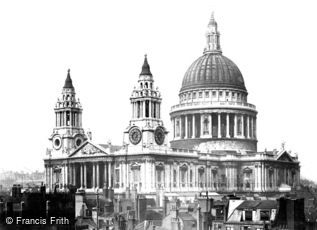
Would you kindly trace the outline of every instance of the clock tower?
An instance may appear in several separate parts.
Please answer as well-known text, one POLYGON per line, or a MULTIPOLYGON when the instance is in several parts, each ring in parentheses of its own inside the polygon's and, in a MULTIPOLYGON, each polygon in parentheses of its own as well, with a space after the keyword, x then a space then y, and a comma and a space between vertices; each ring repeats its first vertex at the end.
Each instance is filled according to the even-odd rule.
POLYGON ((84 131, 82 127, 82 108, 78 98, 76 99, 75 89, 72 83, 72 80, 70 76, 70 69, 68 72, 62 92, 62 97, 58 99, 55 108, 55 127, 52 134, 49 139, 52 143, 53 149, 51 153, 53 158, 56 157, 64 157, 68 155, 75 149, 79 147, 87 138, 84 131))
POLYGON ((140 73, 137 86, 133 90, 130 99, 132 107, 132 117, 127 128, 124 133, 124 144, 128 145, 129 153, 140 152, 152 149, 165 149, 167 145, 167 132, 161 119, 161 95, 157 87, 154 87, 154 82, 146 54, 145 56, 141 73, 140 73))

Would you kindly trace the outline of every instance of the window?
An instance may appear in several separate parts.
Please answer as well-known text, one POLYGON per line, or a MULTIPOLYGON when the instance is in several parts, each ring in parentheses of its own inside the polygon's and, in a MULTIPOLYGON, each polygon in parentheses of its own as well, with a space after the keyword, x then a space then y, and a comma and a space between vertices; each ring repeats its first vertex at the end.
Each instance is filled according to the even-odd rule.
POLYGON ((246 210, 245 213, 245 221, 252 221, 252 210, 246 210))
POLYGON ((220 98, 222 95, 222 91, 220 91, 219 94, 220 98))
POLYGON ((212 91, 212 96, 215 97, 216 95, 216 91, 212 91))
POLYGON ((174 187, 176 187, 176 180, 177 174, 176 176, 176 171, 174 168, 173 173, 173 179, 174 187))
POLYGON ((208 118, 205 118, 203 122, 203 126, 204 124, 203 129, 203 135, 208 135, 209 133, 209 127, 208 129, 209 125, 209 121, 208 118))
POLYGON ((193 99, 196 99, 196 93, 193 93, 193 99))
POLYGON ((233 91, 232 93, 232 97, 235 97, 235 93, 233 91))
POLYGON ((205 92, 205 97, 208 98, 209 98, 209 92, 205 92))
POLYGON ((226 96, 228 97, 229 96, 229 92, 226 92, 226 96))
POLYGON ((181 182, 183 187, 185 185, 185 181, 186 171, 185 170, 181 170, 181 182))
POLYGON ((202 98, 202 92, 199 92, 199 98, 202 98))
POLYGON ((267 210, 261 210, 260 213, 260 220, 262 221, 266 221, 270 220, 270 212, 267 210))

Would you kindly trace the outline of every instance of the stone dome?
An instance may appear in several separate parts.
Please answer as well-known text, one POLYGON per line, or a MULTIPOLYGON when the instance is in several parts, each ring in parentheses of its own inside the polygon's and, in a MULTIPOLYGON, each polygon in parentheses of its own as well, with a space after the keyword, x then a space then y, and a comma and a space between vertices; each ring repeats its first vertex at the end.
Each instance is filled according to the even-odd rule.
POLYGON ((183 79, 182 86, 180 92, 187 90, 191 90, 201 88, 232 88, 244 91, 247 91, 245 86, 243 77, 239 69, 235 63, 228 58, 222 55, 221 52, 205 52, 204 55, 195 60, 187 70, 183 79))

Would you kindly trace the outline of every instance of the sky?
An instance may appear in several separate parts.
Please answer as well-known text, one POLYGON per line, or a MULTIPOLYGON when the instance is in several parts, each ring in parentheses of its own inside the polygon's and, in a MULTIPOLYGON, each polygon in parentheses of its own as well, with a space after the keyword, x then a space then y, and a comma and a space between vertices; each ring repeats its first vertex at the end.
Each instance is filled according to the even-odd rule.
POLYGON ((317 18, 315 1, 236 0, 202 1, 166 0, 156 1, 152 0, 136 1, 121 0, 117 1, 0 1, 0 98, 1 102, 0 119, 1 160, 0 170, 15 170, 22 171, 43 170, 46 148, 52 146, 48 140, 54 126, 54 106, 61 92, 69 67, 75 89, 83 107, 83 127, 92 131, 93 141, 104 144, 110 140, 114 144, 122 144, 123 132, 128 125, 131 116, 130 95, 137 82, 145 53, 148 59, 155 82, 162 94, 162 116, 166 127, 171 131, 169 115, 171 106, 178 103, 178 95, 184 74, 192 62, 202 55, 205 44, 205 34, 210 15, 214 11, 220 33, 223 55, 234 61, 242 72, 249 95, 247 100, 258 107, 257 125, 258 151, 279 149, 284 141, 286 149, 298 154, 301 165, 301 176, 317 181, 315 141, 317 128, 316 89, 317 18))

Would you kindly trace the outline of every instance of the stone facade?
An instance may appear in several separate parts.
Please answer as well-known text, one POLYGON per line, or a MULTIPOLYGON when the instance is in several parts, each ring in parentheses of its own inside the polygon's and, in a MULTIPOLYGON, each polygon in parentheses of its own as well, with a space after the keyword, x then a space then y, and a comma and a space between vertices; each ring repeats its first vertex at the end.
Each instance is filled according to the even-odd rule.
POLYGON ((113 188, 116 195, 120 196, 130 190, 136 190, 140 194, 156 199, 158 205, 162 205, 163 196, 193 199, 198 192, 205 191, 215 191, 227 193, 236 192, 277 192, 286 187, 295 189, 299 184, 300 168, 298 159, 283 149, 279 151, 271 151, 257 152, 256 119, 257 112, 255 106, 247 102, 247 93, 241 73, 233 63, 222 57, 219 41, 219 35, 216 22, 212 16, 208 26, 207 36, 207 45, 202 60, 189 68, 185 76, 180 94, 180 103, 172 107, 170 115, 173 126, 171 146, 168 142, 168 133, 161 118, 161 104, 162 100, 160 92, 154 84, 154 79, 146 56, 136 86, 133 90, 130 98, 132 114, 127 129, 123 131, 124 141, 120 147, 109 144, 96 144, 89 138, 90 134, 86 134, 81 126, 81 117, 82 111, 79 100, 75 100, 75 91, 68 73, 62 95, 62 99, 58 101, 56 109, 56 125, 50 138, 53 148, 48 150, 48 156, 44 161, 46 172, 46 182, 50 191, 56 188, 66 191, 68 184, 87 191, 96 191, 103 188, 113 188))

